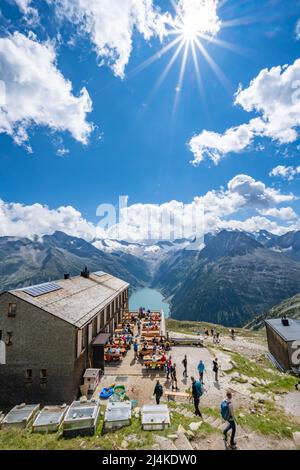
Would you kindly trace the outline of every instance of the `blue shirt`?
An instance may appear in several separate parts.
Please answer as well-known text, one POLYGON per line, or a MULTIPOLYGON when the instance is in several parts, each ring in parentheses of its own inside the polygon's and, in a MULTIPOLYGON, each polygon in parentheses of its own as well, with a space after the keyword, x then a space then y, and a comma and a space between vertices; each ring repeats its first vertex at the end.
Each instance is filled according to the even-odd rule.
POLYGON ((198 371, 201 373, 203 373, 205 371, 205 367, 204 363, 199 363, 198 367, 198 371))

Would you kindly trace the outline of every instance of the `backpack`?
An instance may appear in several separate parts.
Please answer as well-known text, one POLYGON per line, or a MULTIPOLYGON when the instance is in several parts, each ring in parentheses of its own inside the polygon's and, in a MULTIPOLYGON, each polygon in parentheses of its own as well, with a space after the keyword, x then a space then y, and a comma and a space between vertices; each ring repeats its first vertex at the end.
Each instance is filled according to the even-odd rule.
POLYGON ((196 382, 196 389, 198 397, 201 397, 203 394, 203 388, 202 384, 198 379, 196 382))
POLYGON ((225 398, 221 404, 220 409, 221 415, 224 420, 227 421, 229 420, 230 413, 229 410, 229 403, 225 398))

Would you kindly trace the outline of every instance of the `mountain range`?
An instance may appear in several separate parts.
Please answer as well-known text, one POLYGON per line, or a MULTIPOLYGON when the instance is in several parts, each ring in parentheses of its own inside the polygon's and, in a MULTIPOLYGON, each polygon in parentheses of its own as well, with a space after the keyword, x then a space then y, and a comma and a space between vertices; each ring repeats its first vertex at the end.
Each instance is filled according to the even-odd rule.
POLYGON ((138 243, 116 240, 95 240, 90 243, 80 238, 70 236, 60 232, 34 239, 13 237, 0 237, 0 291, 61 278, 66 273, 77 275, 86 264, 91 271, 103 270, 111 273, 129 282, 133 289, 145 286, 149 286, 160 290, 170 303, 173 318, 183 320, 201 320, 226 325, 241 326, 266 312, 279 303, 300 292, 300 232, 291 232, 280 236, 264 231, 253 233, 238 231, 223 230, 213 234, 206 234, 203 246, 198 250, 191 249, 192 240, 184 239, 169 241, 146 241, 138 243))
POLYGON ((164 295, 170 299, 172 315, 174 319, 205 321, 227 325, 241 326, 254 317, 266 311, 283 300, 300 292, 300 270, 299 253, 296 241, 297 237, 290 237, 291 245, 288 250, 285 244, 284 249, 280 250, 281 237, 274 236, 265 233, 253 234, 237 231, 228 231, 224 230, 214 235, 206 235, 205 240, 205 247, 200 251, 180 250, 174 255, 168 257, 159 265, 153 280, 153 285, 161 290, 164 295))
POLYGON ((32 240, 27 238, 7 237, 0 237, 0 290, 6 290, 62 278, 64 274, 78 275, 86 265, 92 271, 103 270, 126 280, 135 288, 149 284, 150 276, 147 263, 143 259, 121 251, 117 251, 113 253, 107 253, 98 249, 90 243, 80 238, 69 236, 62 232, 56 232, 52 235, 48 235, 32 240))

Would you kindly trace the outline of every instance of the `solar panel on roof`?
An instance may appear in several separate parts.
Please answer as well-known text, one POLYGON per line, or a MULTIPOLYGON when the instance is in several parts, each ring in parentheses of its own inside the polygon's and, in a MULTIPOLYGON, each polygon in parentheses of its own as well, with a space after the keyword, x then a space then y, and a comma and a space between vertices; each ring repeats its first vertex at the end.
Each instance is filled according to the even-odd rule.
POLYGON ((37 297, 44 294, 56 291, 57 290, 62 289, 60 288, 62 287, 55 283, 46 283, 34 286, 24 289, 23 288, 23 292, 32 296, 33 297, 37 297))
POLYGON ((98 271, 94 273, 95 275, 100 277, 105 275, 108 274, 102 271, 98 271))

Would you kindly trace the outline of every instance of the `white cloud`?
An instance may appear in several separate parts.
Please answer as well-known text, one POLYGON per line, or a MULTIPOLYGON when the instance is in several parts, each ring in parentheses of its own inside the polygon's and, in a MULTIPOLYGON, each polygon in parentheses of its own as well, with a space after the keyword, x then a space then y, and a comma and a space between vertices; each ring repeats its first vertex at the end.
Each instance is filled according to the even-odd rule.
POLYGON ((10 36, 0 38, 0 66, 1 74, 0 79, 5 83, 5 101, 0 108, 0 133, 5 133, 11 136, 17 144, 27 143, 29 139, 28 131, 32 125, 46 126, 55 131, 69 131, 77 141, 86 144, 92 129, 92 125, 86 121, 87 115, 92 109, 92 103, 86 88, 81 89, 79 96, 74 96, 71 82, 65 79, 57 67, 55 50, 52 44, 38 42, 34 36, 27 37, 17 32, 10 36))
POLYGON ((93 240, 95 236, 103 237, 103 231, 90 222, 84 219, 79 211, 70 206, 62 207, 52 210, 47 207, 40 204, 24 205, 17 203, 6 203, 0 200, 0 236, 8 236, 31 237, 35 235, 41 236, 46 234, 50 234, 57 230, 62 231, 71 235, 81 237, 89 241, 93 240))
POLYGON ((295 178, 295 176, 300 174, 300 166, 296 167, 292 166, 288 166, 280 165, 276 167, 272 169, 272 170, 269 174, 269 176, 276 177, 280 177, 286 180, 291 181, 295 178))
POLYGON ((296 24, 295 31, 296 40, 300 40, 300 19, 299 19, 296 24))
POLYGON ((255 131, 258 132, 258 130, 261 126, 261 121, 258 119, 252 119, 250 123, 228 129, 224 134, 221 134, 205 130, 200 134, 193 137, 189 143, 190 149, 194 155, 194 159, 193 164, 197 165, 202 162, 207 155, 215 164, 218 164, 222 157, 229 152, 239 153, 251 144, 255 136, 255 131))
POLYGON ((216 35, 220 30, 221 26, 221 22, 218 16, 217 11, 219 0, 179 0, 176 7, 176 15, 174 23, 175 28, 177 28, 188 34, 203 33, 211 35, 216 35))
POLYGON ((60 18, 65 19, 77 25, 79 32, 88 35, 95 48, 97 54, 101 65, 106 62, 110 65, 117 76, 124 77, 125 68, 128 63, 132 49, 132 38, 134 31, 138 32, 147 40, 154 36, 162 37, 165 33, 165 27, 167 22, 169 22, 169 15, 161 13, 159 9, 153 5, 153 0, 48 0, 48 2, 54 5, 57 13, 60 18))
POLYGON ((280 219, 286 221, 297 219, 297 215, 294 210, 290 207, 284 207, 282 208, 272 208, 260 211, 262 215, 268 216, 280 219))
POLYGON ((25 16, 27 23, 33 25, 37 24, 39 20, 39 15, 37 9, 36 9, 31 6, 32 2, 32 0, 15 0, 15 2, 19 8, 20 10, 25 16))
POLYGON ((189 237, 195 235, 195 222, 200 222, 202 232, 209 232, 224 228, 240 229, 248 231, 256 231, 263 228, 276 233, 283 233, 298 226, 297 216, 291 207, 277 207, 296 198, 291 194, 284 194, 246 175, 238 175, 228 182, 227 188, 211 191, 202 196, 195 197, 191 203, 187 204, 174 200, 160 205, 150 204, 134 204, 121 211, 122 218, 121 222, 116 221, 112 228, 108 230, 85 219, 80 212, 71 206, 52 209, 40 204, 35 204, 28 206, 16 203, 6 203, 0 200, 0 237, 5 235, 33 237, 35 235, 41 236, 59 230, 71 235, 80 237, 90 241, 103 238, 116 238, 136 241, 147 238, 160 239, 189 237), (234 219, 234 215, 239 215, 239 220, 234 219), (277 221, 288 222, 287 226, 277 221), (289 223, 295 220, 294 226, 289 223))
POLYGON ((216 35, 220 31, 221 23, 217 13, 219 0, 181 0, 173 1, 175 8, 174 16, 168 11, 163 13, 153 0, 46 0, 53 5, 59 18, 75 24, 79 33, 87 36, 93 45, 98 57, 99 65, 108 64, 112 69, 116 76, 123 78, 125 74, 125 69, 129 61, 132 50, 134 33, 137 32, 147 41, 154 37, 158 37, 161 41, 167 34, 170 29, 182 30, 186 32, 204 33, 210 36, 216 35))
POLYGON ((261 230, 265 230, 278 235, 281 235, 290 231, 299 230, 300 226, 299 221, 291 225, 286 226, 278 224, 276 221, 268 219, 269 218, 258 216, 254 216, 243 220, 236 220, 232 219, 230 220, 220 221, 215 225, 215 229, 231 229, 242 230, 251 233, 257 232, 261 230))
POLYGON ((251 81, 249 87, 244 89, 240 86, 235 96, 235 105, 239 105, 247 112, 255 112, 261 116, 252 119, 247 123, 228 129, 224 134, 220 134, 205 130, 191 139, 189 146, 194 155, 194 165, 202 162, 206 156, 210 158, 216 163, 229 152, 239 153, 246 149, 256 137, 267 137, 281 144, 288 144, 294 142, 298 139, 298 129, 300 125, 300 58, 291 65, 280 66, 262 70, 255 79, 251 81))

